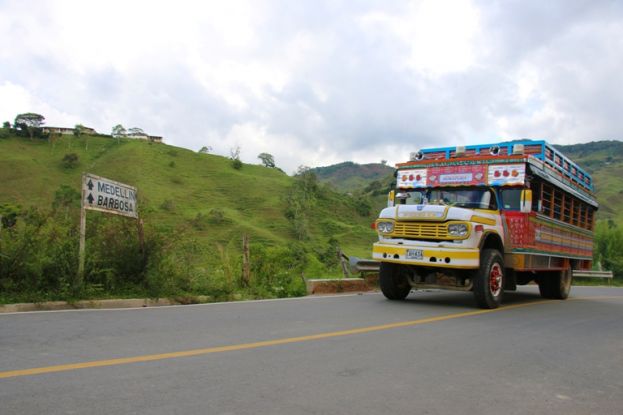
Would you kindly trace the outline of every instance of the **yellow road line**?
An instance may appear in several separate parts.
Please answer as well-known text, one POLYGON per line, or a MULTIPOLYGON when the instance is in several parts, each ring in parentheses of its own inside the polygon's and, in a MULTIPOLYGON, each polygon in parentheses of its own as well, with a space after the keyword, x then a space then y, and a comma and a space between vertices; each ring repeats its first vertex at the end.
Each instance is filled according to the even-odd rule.
POLYGON ((553 300, 545 300, 506 306, 496 309, 480 310, 451 314, 408 321, 323 333, 319 334, 233 345, 157 354, 85 362, 0 372, 0 379, 76 370, 80 369, 128 364, 177 358, 258 348, 317 340, 353 335, 413 326, 484 314, 540 304, 553 302, 553 300))
POLYGON ((608 296, 602 295, 604 296, 597 296, 577 297, 571 297, 567 299, 570 300, 580 300, 584 301, 595 300, 608 300, 623 299, 623 295, 615 296, 608 296))

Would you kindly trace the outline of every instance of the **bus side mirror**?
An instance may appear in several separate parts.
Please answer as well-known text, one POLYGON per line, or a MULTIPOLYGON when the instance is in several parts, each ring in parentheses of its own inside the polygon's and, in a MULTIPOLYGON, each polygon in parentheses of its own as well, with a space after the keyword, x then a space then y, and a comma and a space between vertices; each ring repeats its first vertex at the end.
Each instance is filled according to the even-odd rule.
POLYGON ((520 204, 520 211, 523 213, 530 213, 532 209, 532 190, 528 189, 524 189, 521 191, 520 204))
POLYGON ((395 204, 395 191, 393 190, 388 193, 388 198, 387 207, 393 207, 395 204))

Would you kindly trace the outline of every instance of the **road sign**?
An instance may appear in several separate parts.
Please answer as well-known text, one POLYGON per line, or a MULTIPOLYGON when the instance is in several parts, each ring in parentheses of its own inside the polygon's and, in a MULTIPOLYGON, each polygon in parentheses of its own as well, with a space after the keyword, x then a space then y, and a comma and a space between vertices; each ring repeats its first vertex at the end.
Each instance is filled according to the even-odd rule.
POLYGON ((82 192, 82 204, 84 208, 91 210, 102 211, 134 218, 138 218, 137 205, 137 188, 108 179, 87 173, 83 175, 82 192))

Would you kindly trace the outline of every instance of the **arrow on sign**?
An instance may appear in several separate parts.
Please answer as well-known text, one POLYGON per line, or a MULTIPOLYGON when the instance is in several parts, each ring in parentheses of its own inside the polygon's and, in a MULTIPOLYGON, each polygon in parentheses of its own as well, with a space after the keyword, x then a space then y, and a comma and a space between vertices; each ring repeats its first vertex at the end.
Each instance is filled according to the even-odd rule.
POLYGON ((88 202, 91 204, 93 203, 94 199, 91 193, 90 193, 88 197, 87 198, 88 202))
POLYGON ((87 182, 87 187, 88 185, 89 190, 92 190, 94 185, 93 184, 92 180, 90 179, 88 183, 87 182))

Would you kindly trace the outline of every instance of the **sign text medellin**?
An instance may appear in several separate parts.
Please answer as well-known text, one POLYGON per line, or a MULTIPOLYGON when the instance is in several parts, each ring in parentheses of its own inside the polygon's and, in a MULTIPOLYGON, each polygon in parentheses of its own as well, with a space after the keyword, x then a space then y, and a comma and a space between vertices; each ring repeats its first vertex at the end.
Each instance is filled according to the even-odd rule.
POLYGON ((86 209, 106 212, 136 218, 138 218, 137 203, 137 188, 105 178, 86 173, 83 177, 82 195, 83 199, 82 201, 83 205, 86 209))

